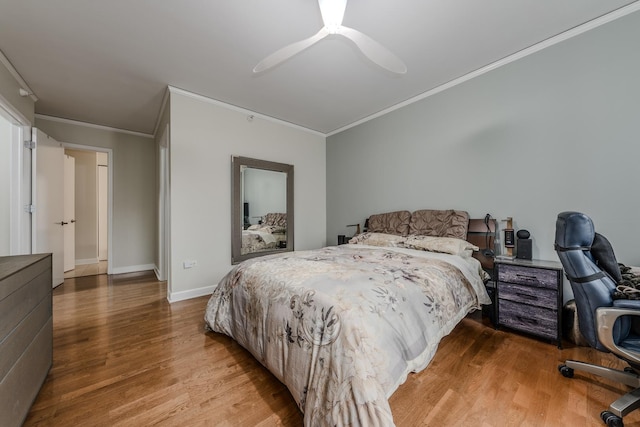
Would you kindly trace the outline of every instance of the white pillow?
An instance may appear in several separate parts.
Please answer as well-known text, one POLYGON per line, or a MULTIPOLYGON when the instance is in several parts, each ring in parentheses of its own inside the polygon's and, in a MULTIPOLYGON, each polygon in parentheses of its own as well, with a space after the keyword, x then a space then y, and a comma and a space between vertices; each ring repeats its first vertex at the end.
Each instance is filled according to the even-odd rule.
POLYGON ((479 251, 478 247, 464 240, 451 237, 442 237, 426 236, 410 235, 405 238, 404 246, 408 248, 433 252, 447 253, 450 254, 464 256, 468 257, 472 255, 473 251, 479 251))
POLYGON ((361 244, 374 246, 399 247, 404 247, 404 242, 406 238, 402 236, 382 233, 366 232, 355 236, 348 242, 351 244, 361 244))

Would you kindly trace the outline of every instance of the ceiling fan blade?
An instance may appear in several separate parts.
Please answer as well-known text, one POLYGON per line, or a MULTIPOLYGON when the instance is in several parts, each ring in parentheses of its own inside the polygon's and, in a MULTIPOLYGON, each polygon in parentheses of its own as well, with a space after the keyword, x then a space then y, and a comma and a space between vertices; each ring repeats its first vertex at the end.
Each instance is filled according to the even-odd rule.
POLYGON ((373 62, 381 67, 398 74, 404 74, 408 71, 406 65, 395 55, 379 43, 361 32, 348 27, 341 26, 337 33, 351 40, 362 52, 366 56, 373 62))
POLYGON ((292 57, 316 43, 328 35, 330 34, 324 26, 318 33, 310 37, 283 47, 265 58, 256 65, 253 70, 254 73, 259 73, 275 66, 283 62, 292 57))

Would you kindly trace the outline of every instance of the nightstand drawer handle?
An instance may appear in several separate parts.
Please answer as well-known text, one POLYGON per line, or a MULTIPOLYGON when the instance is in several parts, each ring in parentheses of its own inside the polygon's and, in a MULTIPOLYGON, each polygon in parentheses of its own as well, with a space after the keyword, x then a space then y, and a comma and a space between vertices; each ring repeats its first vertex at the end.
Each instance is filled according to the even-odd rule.
POLYGON ((517 296, 524 299, 537 300, 538 298, 538 297, 522 293, 517 292, 516 295, 517 296))
POLYGON ((524 323, 535 324, 537 325, 538 323, 536 319, 531 318, 527 318, 519 316, 516 316, 516 318, 524 323))
POLYGON ((517 277, 525 279, 531 281, 538 281, 537 277, 535 276, 528 275, 522 274, 517 273, 516 275, 517 277))

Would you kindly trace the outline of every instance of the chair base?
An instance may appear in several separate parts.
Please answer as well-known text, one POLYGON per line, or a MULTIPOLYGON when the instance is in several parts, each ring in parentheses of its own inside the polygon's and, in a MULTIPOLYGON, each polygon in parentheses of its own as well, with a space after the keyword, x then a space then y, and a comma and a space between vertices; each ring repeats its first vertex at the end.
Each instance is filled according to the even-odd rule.
MULTIPOLYGON (((583 362, 572 360, 566 360, 565 365, 568 369, 586 372, 624 384, 635 388, 621 397, 609 405, 609 411, 617 416, 622 417, 639 408, 640 408, 640 375, 633 372, 623 371, 583 362)), ((567 376, 564 371, 560 369, 563 375, 567 376)))

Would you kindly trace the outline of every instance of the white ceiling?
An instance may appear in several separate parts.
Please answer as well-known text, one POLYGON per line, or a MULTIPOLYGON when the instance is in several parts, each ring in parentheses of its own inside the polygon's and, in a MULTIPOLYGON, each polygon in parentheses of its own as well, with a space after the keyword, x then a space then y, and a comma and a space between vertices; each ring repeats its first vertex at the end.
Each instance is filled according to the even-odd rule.
POLYGON ((640 1, 606 0, 349 0, 343 24, 361 31, 387 47, 405 62, 409 72, 401 76, 391 74, 367 61, 347 40, 329 37, 284 63, 258 76, 251 71, 261 59, 283 46, 315 34, 323 26, 317 0, 0 0, 0 49, 37 97, 36 113, 150 134, 153 133, 167 85, 185 90, 323 133, 328 134, 428 91, 622 7, 640 1))

